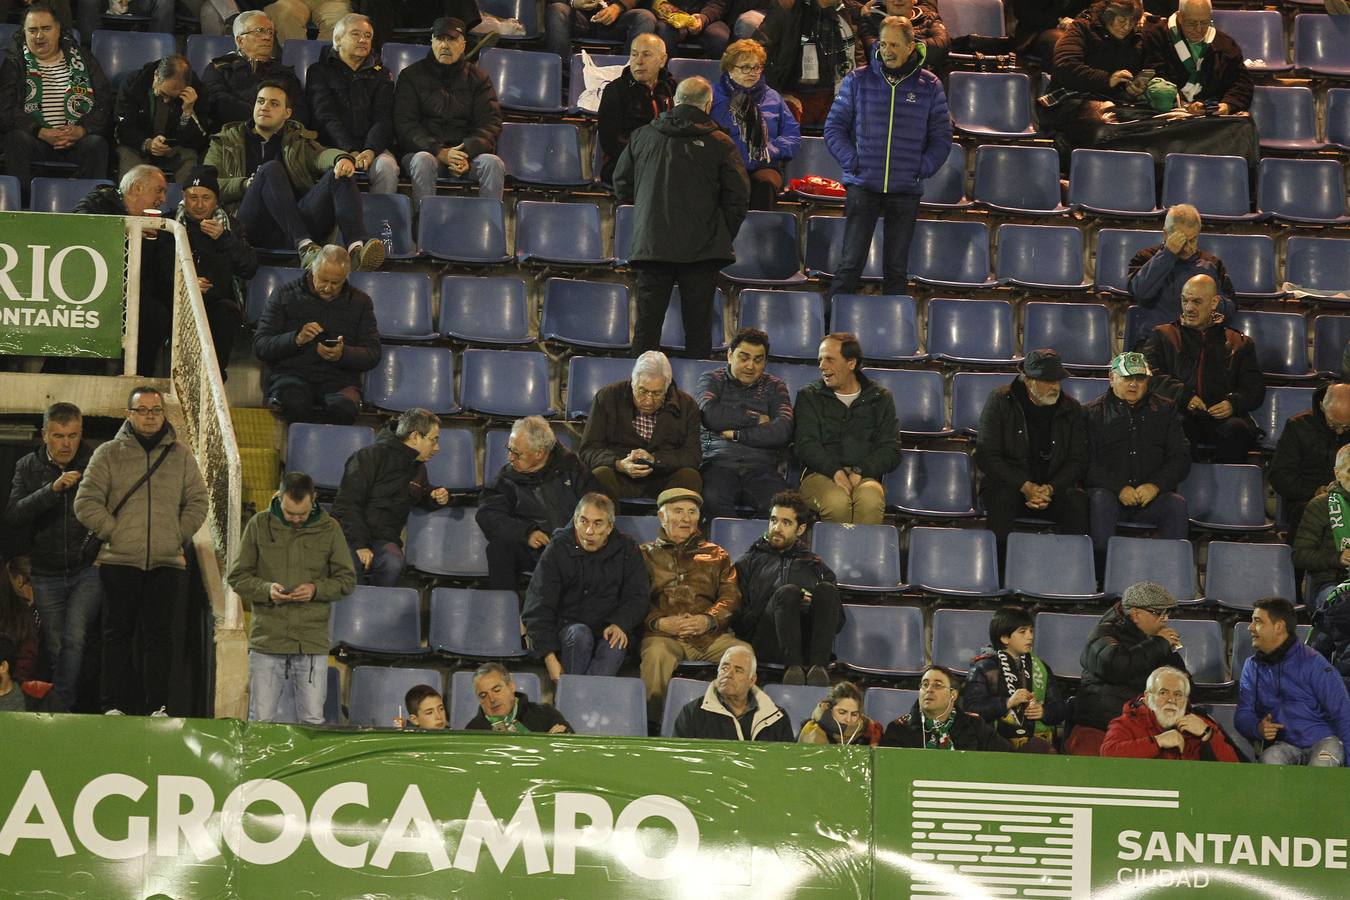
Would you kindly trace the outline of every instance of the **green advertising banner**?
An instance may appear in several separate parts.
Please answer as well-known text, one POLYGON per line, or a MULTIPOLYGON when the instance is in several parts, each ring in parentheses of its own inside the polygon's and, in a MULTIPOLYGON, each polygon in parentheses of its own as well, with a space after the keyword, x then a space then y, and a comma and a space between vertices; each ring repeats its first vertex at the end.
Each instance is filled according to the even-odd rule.
POLYGON ((125 257, 124 227, 121 218, 112 216, 0 212, 0 354, 117 358, 122 353, 125 257))

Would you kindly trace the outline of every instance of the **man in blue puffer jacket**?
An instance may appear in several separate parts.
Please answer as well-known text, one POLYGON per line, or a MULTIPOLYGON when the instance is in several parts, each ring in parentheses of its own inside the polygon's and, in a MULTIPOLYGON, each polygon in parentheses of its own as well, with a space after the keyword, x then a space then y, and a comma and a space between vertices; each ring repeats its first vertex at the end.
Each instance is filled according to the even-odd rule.
POLYGON ((915 40, 910 21, 899 16, 883 19, 874 60, 844 77, 823 129, 828 148, 841 167, 847 191, 845 229, 842 256, 829 295, 856 293, 879 214, 885 219, 883 293, 889 295, 907 294, 909 250, 925 179, 938 171, 948 158, 953 132, 945 94, 938 77, 923 68, 926 48, 915 40))

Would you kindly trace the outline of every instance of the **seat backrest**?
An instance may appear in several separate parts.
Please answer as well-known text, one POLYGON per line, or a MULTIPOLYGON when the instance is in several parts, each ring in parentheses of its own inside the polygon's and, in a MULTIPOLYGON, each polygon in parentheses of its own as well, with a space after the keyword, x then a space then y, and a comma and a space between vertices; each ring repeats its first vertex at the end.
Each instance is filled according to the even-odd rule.
POLYGON ((451 197, 431 196, 421 201, 419 211, 418 244, 423 251, 441 259, 471 262, 500 262, 507 258, 508 252, 505 235, 503 208, 501 200, 489 197, 451 197))
POLYGON ((909 258, 909 270, 914 275, 937 281, 981 285, 988 281, 990 276, 989 230, 986 223, 975 221, 939 221, 917 220, 909 258))
POLYGON ((589 281, 561 278, 550 278, 545 283, 540 332, 542 338, 576 347, 615 350, 630 346, 629 291, 626 283, 589 281))
POLYGON ((477 473, 477 454, 475 432, 468 428, 447 428, 440 429, 440 449, 426 464, 429 483, 436 487, 444 487, 453 492, 478 491, 482 486, 482 482, 477 473))
POLYGON ((1243 157, 1191 154, 1168 153, 1165 160, 1162 205, 1167 208, 1177 204, 1187 203, 1196 207, 1202 215, 1241 216, 1251 212, 1251 197, 1248 178, 1248 163, 1243 157))
POLYGON ((973 514, 970 456, 960 451, 917 450, 902 449, 900 465, 884 479, 887 495, 887 503, 904 511, 922 515, 963 517, 973 514))
POLYGON ((749 211, 732 245, 737 260, 722 272, 733 279, 778 281, 791 278, 799 274, 800 268, 797 220, 795 214, 786 212, 749 211))
POLYGON ((365 400, 378 408, 399 412, 415 407, 421 407, 437 414, 452 414, 460 410, 454 396, 454 353, 444 348, 387 345, 382 348, 380 361, 367 373, 365 400))
POLYGON ((541 34, 537 5, 529 0, 482 0, 479 4, 482 12, 491 14, 501 19, 513 19, 521 23, 525 33, 509 39, 522 40, 537 39, 541 34))
POLYGON ((1199 249, 1212 253, 1224 262, 1226 272, 1239 294, 1262 294, 1276 292, 1276 253, 1274 239, 1268 234, 1223 234, 1202 232, 1198 241, 1199 249))
MULTIPOLYGON (((473 670, 461 670, 453 673, 450 678, 450 694, 447 700, 447 727, 453 729, 463 729, 481 710, 473 689, 473 670)), ((524 693, 531 701, 540 702, 542 693, 539 676, 531 672, 512 672, 512 681, 518 691, 524 693)))
POLYGON ((519 600, 513 590, 483 590, 441 587, 433 589, 430 600, 430 615, 428 643, 434 650, 462 656, 494 658, 523 656, 525 652, 521 645, 519 600))
POLYGON ((1080 404, 1085 404, 1103 395, 1109 388, 1109 379, 1105 377, 1094 377, 1072 376, 1061 383, 1061 390, 1078 400, 1080 404))
POLYGON ((371 727, 392 728, 396 717, 407 715, 404 700, 407 691, 417 685, 429 685, 438 691, 444 691, 441 671, 434 669, 392 668, 377 666, 359 666, 352 669, 349 690, 349 709, 348 724, 359 727, 371 727))
POLYGON ((1030 147, 983 144, 976 149, 973 196, 976 201, 999 207, 1042 212, 1052 212, 1061 207, 1061 191, 1059 177, 1059 159, 1056 151, 1049 147, 1030 147))
POLYGON ((968 671, 971 662, 978 652, 989 643, 989 625, 993 615, 993 611, 945 608, 934 611, 932 622, 932 664, 963 674, 968 671))
POLYGON ((588 203, 559 203, 536 201, 520 201, 516 208, 516 247, 518 256, 523 260, 531 257, 564 262, 585 262, 604 259, 598 206, 588 203))
MULTIPOLYGON (((836 272, 841 262, 843 253, 844 217, 818 215, 809 217, 807 225, 804 266, 812 276, 831 276, 836 272)), ((883 231, 883 222, 879 219, 874 228, 872 238, 861 276, 863 280, 873 281, 882 279, 884 254, 883 231)))
POLYGON ((909 532, 909 566, 907 580, 915 588, 925 588, 940 592, 948 591, 988 595, 996 593, 999 587, 998 563, 994 535, 989 530, 927 527, 916 527, 909 532))
POLYGON ((1300 376, 1309 372, 1307 345, 1307 321, 1301 313, 1285 313, 1242 310, 1235 314, 1232 326, 1252 338, 1262 371, 1267 375, 1288 376, 1300 376))
POLYGON ((157 32, 145 32, 117 31, 100 29, 94 31, 91 40, 91 49, 109 81, 116 87, 125 76, 140 69, 148 61, 162 59, 177 52, 175 39, 172 34, 157 32))
POLYGON ((362 272, 350 272, 349 284, 371 296, 381 339, 425 338, 435 335, 432 320, 431 284, 428 276, 420 273, 388 271, 362 272))
POLYGON ((1152 231, 1117 229, 1103 229, 1098 232, 1095 259, 1095 274, 1094 283, 1097 290, 1120 294, 1128 294, 1129 264, 1134 255, 1142 249, 1163 243, 1165 237, 1161 231, 1152 231))
POLYGON ((556 705, 559 711, 579 734, 643 737, 647 735, 645 690, 641 679, 628 677, 564 674, 559 680, 556 695, 556 705))
POLYGON ((557 112, 561 110, 561 63, 557 54, 550 52, 538 52, 515 49, 490 48, 479 54, 477 62, 493 83, 500 105, 506 109, 533 112, 557 112))
POLYGON ((1313 321, 1314 333, 1314 369, 1319 372, 1339 374, 1342 370, 1342 359, 1347 345, 1350 341, 1350 316, 1335 314, 1318 315, 1313 321))
MULTIPOLYGON (((680 353, 686 349, 685 335, 683 324, 682 301, 678 285, 671 291, 671 297, 662 326, 660 344, 664 351, 680 353)), ((714 292, 711 320, 711 333, 712 349, 716 357, 726 350, 727 340, 724 312, 725 308, 725 298, 722 290, 719 286, 714 292)))
POLYGON ((748 289, 740 293, 739 328, 758 328, 767 333, 770 339, 771 353, 774 357, 798 360, 814 360, 825 331, 823 303, 820 293, 805 291, 760 290, 748 289))
POLYGON ((1011 359, 1015 353, 1013 320, 1011 303, 1005 300, 934 298, 928 304, 928 336, 926 345, 930 353, 947 355, 953 357, 998 360, 1011 359))
POLYGON ((384 42, 381 48, 381 59, 385 68, 389 71, 391 77, 396 81, 404 68, 413 63, 427 57, 430 53, 430 47, 426 45, 391 42, 384 42))
POLYGON ((1324 112, 1324 124, 1326 140, 1343 148, 1350 147, 1350 88, 1332 88, 1326 91, 1326 102, 1324 112))
POLYGON ((1317 137, 1317 126, 1315 98, 1310 88, 1302 86, 1279 86, 1257 85, 1254 89, 1250 112, 1262 141, 1315 141, 1317 137))
POLYGON ((300 278, 304 270, 297 267, 259 266, 253 278, 249 280, 245 302, 245 319, 250 324, 256 324, 262 316, 267 303, 282 285, 300 278))
POLYGON ((1103 150, 1080 148, 1071 152, 1069 199, 1070 205, 1129 212, 1146 213, 1156 210, 1155 164, 1149 154, 1141 152, 1103 150))
POLYGON ((1205 595, 1207 599, 1229 608, 1250 610, 1255 601, 1267 596, 1294 597, 1296 588, 1290 546, 1282 544, 1258 544, 1216 541, 1210 541, 1206 571, 1205 595))
POLYGON ((1105 305, 1078 303, 1061 303, 1033 301, 1024 306, 1024 327, 1023 350, 1028 353, 1035 349, 1052 348, 1058 351, 1064 364, 1071 366, 1106 366, 1110 363, 1112 333, 1109 310, 1105 305))
POLYGON ((1283 20, 1279 10, 1225 9, 1214 9, 1212 16, 1215 27, 1229 35, 1239 46, 1245 58, 1255 63, 1276 67, 1288 64, 1288 55, 1283 20))
POLYGON ((953 141, 947 159, 936 173, 924 180, 924 187, 920 202, 925 206, 948 207, 960 207, 968 205, 966 194, 966 153, 964 147, 959 142, 953 141))
POLYGON ((406 561, 414 568, 427 574, 469 578, 487 577, 488 571, 486 553, 486 539, 475 521, 476 507, 452 507, 433 511, 415 509, 409 514, 405 547, 406 561))
POLYGON ((352 593, 333 604, 331 616, 331 644, 356 650, 394 654, 418 652, 421 648, 420 601, 417 589, 360 585, 352 593))
POLYGON ((578 419, 588 416, 596 393, 607 384, 629 380, 633 363, 628 359, 574 356, 568 361, 568 380, 566 392, 566 413, 569 418, 578 419))
POLYGON ((954 71, 949 77, 949 106, 952 117, 957 126, 966 130, 1004 134, 1028 134, 1031 127, 1030 108, 1030 80, 1024 73, 980 72, 954 71))
POLYGON ((764 685, 764 690, 774 702, 785 714, 795 735, 799 734, 804 723, 810 718, 816 707, 829 691, 828 687, 805 685, 793 685, 776 683, 764 685))
MULTIPOLYGON (((1311 409, 1315 387, 1277 386, 1267 386, 1264 400, 1261 407, 1251 413, 1256 423, 1265 433, 1262 443, 1263 448, 1273 450, 1278 443, 1286 423, 1290 417, 1311 409)), ((1344 347, 1345 341, 1340 346, 1344 347)))
POLYGON ((631 537, 639 544, 646 543, 656 539, 660 528, 660 520, 654 515, 619 515, 615 517, 614 528, 619 531, 631 537))
POLYGON ((979 420, 991 391, 1010 383, 1015 376, 1009 373, 963 372, 955 373, 952 383, 952 407, 951 420, 953 430, 974 435, 978 430, 979 420))
POLYGON ((1350 65, 1350 22, 1345 21, 1345 16, 1302 13, 1294 17, 1294 63, 1297 68, 1334 74, 1344 74, 1343 69, 1350 65))
POLYGON ((789 182, 793 179, 815 175, 837 181, 842 180, 842 172, 838 163, 830 153, 823 137, 803 135, 797 154, 787 162, 785 180, 789 182))
POLYGON ((515 276, 496 277, 477 275, 454 275, 444 277, 440 284, 439 332, 449 338, 477 344, 523 344, 532 342, 534 338, 530 320, 530 309, 524 280, 515 276))
POLYGON ((1219 526, 1258 527, 1265 524, 1265 497, 1260 466, 1241 464, 1192 463, 1189 473, 1177 490, 1186 499, 1188 514, 1192 521, 1211 523, 1219 526))
POLYGON ((1350 239, 1295 236, 1289 239, 1286 245, 1285 280, 1300 286, 1319 290, 1342 291, 1350 281, 1350 239))
POLYGON ((505 122, 496 148, 509 176, 519 182, 551 186, 571 186, 585 184, 579 130, 572 123, 533 123, 505 122))
POLYGON ((1035 627, 1034 651, 1052 670, 1059 677, 1074 680, 1081 678, 1080 654, 1085 646, 1089 635, 1099 620, 1099 616, 1044 612, 1036 614, 1035 627))
POLYGON ((30 194, 29 209, 36 212, 59 213, 70 213, 84 196, 99 186, 113 184, 108 179, 56 178, 52 177, 39 176, 32 178, 30 185, 30 194))
POLYGON ((186 39, 184 54, 192 68, 199 77, 204 76, 211 60, 234 50, 236 46, 233 36, 229 34, 216 35, 190 34, 186 39))
POLYGON ((1016 224, 1005 224, 999 227, 996 272, 998 278, 1054 287, 1076 288, 1082 285, 1084 272, 1084 248, 1082 232, 1078 228, 1070 226, 1047 226, 1016 224))
POLYGON ((285 461, 288 471, 303 472, 311 476, 319 488, 333 490, 339 486, 347 459, 355 452, 374 443, 374 434, 369 427, 354 425, 350 426, 304 423, 293 423, 288 426, 285 461))
POLYGON ((894 528, 888 525, 845 525, 829 522, 820 522, 813 529, 813 549, 832 570, 841 585, 851 585, 873 589, 898 590, 901 583, 901 567, 898 537, 894 528))
POLYGON ((1343 166, 1338 160, 1265 158, 1261 161, 1259 205, 1263 212, 1298 221, 1336 222, 1346 219, 1346 184, 1343 166))
POLYGON ((917 690, 877 687, 867 687, 864 695, 863 710, 865 715, 885 728, 887 724, 900 716, 909 713, 918 697, 917 690))
POLYGON ((11 175, 0 175, 0 211, 20 211, 22 206, 20 186, 16 177, 11 175))
POLYGON ((667 685, 660 733, 662 737, 673 737, 675 722, 683 708, 691 701, 704 695, 708 687, 709 682, 689 678, 675 677, 670 680, 667 685))
POLYGON ((282 47, 282 62, 293 67, 302 88, 307 84, 307 73, 311 65, 319 61, 322 49, 327 46, 332 46, 330 41, 291 38, 285 41, 282 47))
POLYGON ((1091 541, 1087 535, 1068 535, 1015 532, 1008 537, 1005 585, 1010 590, 1041 596, 1089 596, 1096 593, 1096 579, 1091 541))
POLYGON ((1172 540, 1113 536, 1109 539, 1104 584, 1105 592, 1120 595, 1130 585, 1143 581, 1151 581, 1162 585, 1179 602, 1192 601, 1198 594, 1193 546, 1189 540, 1172 540))
POLYGON ((908 359, 920 355, 920 346, 916 304, 913 297, 905 295, 884 295, 836 294, 831 300, 830 330, 868 335, 867 358, 881 361, 895 361, 908 359))
POLYGON ((945 433, 945 401, 943 380, 940 372, 932 370, 864 368, 864 374, 875 383, 885 388, 891 393, 901 433, 922 434, 945 433))
POLYGON ((461 378, 461 391, 464 408, 488 415, 514 418, 533 415, 551 416, 557 413, 552 404, 548 357, 541 352, 534 351, 471 348, 464 351, 461 378))
POLYGON ((363 220, 367 233, 378 240, 382 236, 385 223, 389 225, 391 239, 389 252, 390 258, 406 258, 418 255, 418 248, 413 238, 411 201, 409 197, 401 194, 387 194, 363 192, 362 199, 363 220))
POLYGON ((805 364, 772 363, 768 366, 767 371, 783 380, 787 387, 789 395, 795 403, 797 395, 801 388, 821 378, 817 366, 805 364))
POLYGON ((1216 620, 1170 619, 1168 623, 1179 635, 1183 644, 1183 654, 1193 687, 1225 686, 1231 682, 1228 672, 1228 663, 1223 634, 1219 624, 1216 620))
POLYGON ((953 39, 974 35, 995 38, 1005 37, 1003 3, 999 0, 940 0, 938 7, 950 35, 953 39))
POLYGON ((913 606, 869 606, 844 604, 845 622, 835 641, 835 653, 838 660, 856 670, 881 674, 919 675, 926 664, 924 642, 923 611, 913 606))
MULTIPOLYGON (((581 52, 573 53, 569 62, 569 89, 567 103, 568 113, 575 114, 595 115, 595 113, 582 110, 579 104, 582 93, 586 90, 583 58, 581 52)), ((627 64, 628 55, 606 54, 586 51, 590 59, 597 67, 623 66, 627 64)))
POLYGON ((733 562, 739 559, 749 549, 752 544, 766 533, 768 526, 767 520, 753 519, 723 518, 718 517, 712 521, 709 534, 709 540, 726 550, 733 562))

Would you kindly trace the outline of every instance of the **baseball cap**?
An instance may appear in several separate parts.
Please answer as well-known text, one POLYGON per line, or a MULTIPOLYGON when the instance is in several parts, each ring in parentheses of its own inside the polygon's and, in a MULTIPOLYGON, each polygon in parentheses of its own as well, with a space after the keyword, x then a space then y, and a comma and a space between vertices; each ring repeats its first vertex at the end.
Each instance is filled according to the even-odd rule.
POLYGON ((1022 371, 1028 377, 1039 380, 1050 381, 1061 381, 1068 377, 1067 373, 1062 364, 1059 354, 1054 349, 1034 349, 1027 354, 1022 365, 1022 371))
POLYGON ((1137 352, 1126 352, 1118 355, 1111 362, 1109 371, 1122 376, 1152 375, 1144 354, 1137 352))
POLYGON ((461 19, 443 15, 435 20, 431 29, 431 37, 445 36, 456 37, 465 34, 465 24, 461 19))
POLYGON ((658 509, 668 503, 681 500, 688 500, 693 502, 701 508, 703 499, 699 493, 690 489, 684 488, 671 488, 661 492, 658 496, 657 501, 657 507, 658 509))
POLYGON ((1126 609, 1140 609, 1155 613, 1159 613, 1171 610, 1177 606, 1177 602, 1164 587, 1156 583, 1146 581, 1133 584, 1126 588, 1122 595, 1121 600, 1122 607, 1126 609))

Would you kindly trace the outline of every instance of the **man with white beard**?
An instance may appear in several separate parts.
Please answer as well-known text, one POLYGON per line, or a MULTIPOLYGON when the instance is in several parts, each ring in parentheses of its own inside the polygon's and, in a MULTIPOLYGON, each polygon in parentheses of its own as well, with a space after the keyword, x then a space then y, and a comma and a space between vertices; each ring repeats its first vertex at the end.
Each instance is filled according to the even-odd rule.
POLYGON ((1154 670, 1149 676, 1144 694, 1124 705, 1120 716, 1111 721, 1099 755, 1107 757, 1152 758, 1237 762, 1238 758, 1219 725, 1208 717, 1188 709, 1190 682, 1185 672, 1170 666, 1163 666, 1154 670))

